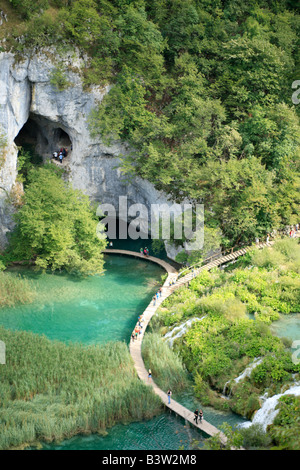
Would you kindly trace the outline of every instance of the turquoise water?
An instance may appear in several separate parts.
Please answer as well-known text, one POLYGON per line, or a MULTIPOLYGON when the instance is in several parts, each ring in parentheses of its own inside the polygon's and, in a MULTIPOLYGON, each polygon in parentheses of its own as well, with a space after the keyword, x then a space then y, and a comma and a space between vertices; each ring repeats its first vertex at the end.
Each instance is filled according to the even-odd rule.
POLYGON ((181 418, 167 412, 159 416, 148 421, 133 423, 126 425, 115 425, 109 432, 107 436, 89 435, 91 436, 78 436, 58 444, 45 444, 43 450, 177 450, 182 447, 186 450, 190 450, 192 447, 191 443, 196 440, 199 446, 203 446, 203 437, 197 430, 190 426, 186 426, 181 418))
POLYGON ((109 340, 128 341, 138 317, 149 303, 160 282, 160 278, 165 272, 162 268, 153 263, 125 256, 106 255, 105 271, 104 275, 80 280, 71 276, 57 274, 35 274, 27 270, 15 271, 31 281, 37 292, 36 300, 31 304, 0 310, 0 322, 4 327, 16 330, 25 330, 45 335, 50 339, 60 340, 66 342, 72 341, 87 344, 103 344, 109 340))
POLYGON ((296 314, 291 314, 287 316, 282 315, 280 319, 271 325, 271 329, 276 336, 288 338, 292 341, 299 340, 300 336, 300 313, 296 314))
MULTIPOLYGON (((65 274, 36 274, 28 270, 13 270, 12 273, 30 279, 36 291, 36 298, 33 304, 0 310, 0 324, 10 329, 31 331, 38 334, 42 334, 49 338, 67 342, 79 342, 83 344, 103 344, 110 340, 124 341, 128 342, 138 316, 144 311, 161 282, 161 276, 166 273, 162 268, 151 262, 124 256, 109 255, 105 257, 105 274, 101 276, 80 280, 65 274)), ((199 431, 185 424, 183 420, 167 412, 149 421, 114 426, 106 436, 77 436, 60 444, 45 444, 43 449, 86 450, 176 450, 183 446, 186 449, 190 448, 190 444, 194 439, 199 440, 203 439, 199 431)), ((223 413, 204 408, 204 418, 218 427, 225 421, 233 425, 244 421, 231 413, 223 413)), ((192 408, 200 407, 189 392, 177 397, 183 405, 192 408)))

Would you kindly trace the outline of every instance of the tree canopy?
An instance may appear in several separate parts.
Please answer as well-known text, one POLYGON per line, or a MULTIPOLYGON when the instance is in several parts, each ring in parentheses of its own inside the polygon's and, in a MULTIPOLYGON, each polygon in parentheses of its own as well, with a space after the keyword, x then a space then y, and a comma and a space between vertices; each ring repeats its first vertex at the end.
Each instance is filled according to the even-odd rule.
POLYGON ((91 206, 88 197, 79 191, 75 190, 50 168, 42 167, 30 171, 26 188, 24 204, 16 214, 17 227, 12 237, 9 254, 13 260, 33 262, 40 269, 65 270, 71 273, 84 275, 99 274, 103 272, 103 257, 101 253, 106 244, 105 239, 100 240, 96 234, 97 225, 96 212, 91 206))

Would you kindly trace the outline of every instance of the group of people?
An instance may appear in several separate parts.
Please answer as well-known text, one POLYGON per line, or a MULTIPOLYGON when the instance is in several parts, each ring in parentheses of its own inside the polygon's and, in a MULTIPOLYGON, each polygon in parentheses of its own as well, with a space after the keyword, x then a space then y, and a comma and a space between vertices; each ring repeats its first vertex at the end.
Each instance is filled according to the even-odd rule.
POLYGON ((153 306, 157 305, 156 304, 156 300, 160 299, 158 298, 162 296, 162 288, 160 288, 153 297, 153 306))
POLYGON ((53 159, 60 161, 61 164, 63 162, 63 158, 67 157, 68 153, 68 149, 66 148, 62 148, 58 151, 54 151, 53 154, 53 159))
POLYGON ((131 338, 133 342, 138 339, 141 334, 142 334, 142 330, 143 326, 142 324, 144 321, 143 315, 140 315, 138 318, 138 320, 134 329, 132 333, 132 334, 131 338))
POLYGON ((149 250, 146 246, 143 250, 143 248, 140 248, 140 253, 146 256, 149 256, 149 250))
POLYGON ((295 238, 297 231, 298 233, 299 228, 299 224, 298 223, 294 225, 296 226, 293 226, 290 228, 289 235, 290 238, 295 238))
POLYGON ((194 420, 197 425, 198 423, 198 418, 201 424, 203 417, 203 413, 202 409, 198 410, 197 408, 194 412, 194 420))
MULTIPOLYGON (((296 224, 291 226, 285 230, 285 234, 289 236, 291 238, 295 238, 299 230, 299 223, 296 224)), ((269 245, 270 245, 270 237, 274 239, 278 234, 278 233, 275 229, 271 234, 267 233, 266 238, 266 244, 269 245)), ((255 238, 256 245, 258 245, 260 241, 258 237, 255 238)))

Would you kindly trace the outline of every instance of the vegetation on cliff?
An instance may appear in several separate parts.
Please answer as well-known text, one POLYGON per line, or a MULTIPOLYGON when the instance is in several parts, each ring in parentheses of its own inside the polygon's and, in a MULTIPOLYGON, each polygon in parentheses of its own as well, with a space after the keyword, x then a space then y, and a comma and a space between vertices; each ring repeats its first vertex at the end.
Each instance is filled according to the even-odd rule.
POLYGON ((1 47, 22 53, 37 48, 55 46, 56 67, 61 70, 59 54, 77 48, 84 59, 84 67, 79 71, 86 85, 110 83, 114 85, 91 119, 91 130, 97 135, 124 140, 131 144, 136 152, 123 158, 122 170, 128 173, 134 172, 147 179, 179 201, 186 197, 194 201, 204 200, 206 211, 206 227, 221 229, 223 245, 232 245, 264 236, 272 229, 295 223, 299 206, 299 145, 300 141, 299 108, 292 101, 292 83, 299 78, 299 47, 300 17, 294 0, 273 1, 208 0, 73 0, 61 2, 54 0, 9 0, 9 20, 0 32, 6 40, 1 47))

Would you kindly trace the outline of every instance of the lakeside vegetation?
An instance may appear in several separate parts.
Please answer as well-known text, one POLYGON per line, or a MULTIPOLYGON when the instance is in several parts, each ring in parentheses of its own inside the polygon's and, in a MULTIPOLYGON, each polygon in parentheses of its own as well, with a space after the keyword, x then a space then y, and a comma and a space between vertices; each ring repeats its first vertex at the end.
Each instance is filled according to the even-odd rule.
POLYGON ((0 307, 14 307, 15 305, 29 303, 33 301, 35 297, 35 290, 30 281, 17 277, 10 275, 10 273, 6 273, 0 272, 0 307))
POLYGON ((146 369, 151 369, 154 380, 159 387, 166 392, 169 388, 174 393, 178 393, 191 385, 186 369, 183 365, 182 360, 173 350, 169 348, 167 344, 161 341, 161 337, 156 333, 149 333, 148 331, 143 339, 142 348, 142 356, 146 369))
MULTIPOLYGON (((205 271, 191 281, 189 286, 180 289, 164 301, 151 323, 154 332, 164 335, 175 327, 181 325, 188 319, 197 319, 181 338, 175 339, 173 347, 193 377, 195 394, 204 406, 213 406, 218 409, 230 410, 250 419, 261 406, 261 396, 267 391, 269 397, 276 394, 299 378, 300 365, 291 359, 291 341, 274 336, 268 326, 281 315, 287 315, 300 312, 300 247, 298 240, 284 239, 276 242, 274 246, 261 250, 255 249, 244 257, 240 262, 244 266, 236 268, 234 263, 224 270, 205 271), (253 369, 249 377, 237 382, 233 380, 258 358, 262 359, 253 369), (227 400, 222 396, 225 389, 227 400)), ((282 398, 282 409, 270 431, 272 442, 284 448, 300 448, 299 439, 292 439, 292 435, 297 435, 299 423, 295 417, 300 401, 300 397, 282 398)))
POLYGON ((126 343, 109 343, 102 346, 83 346, 79 344, 66 344, 56 341, 51 341, 42 336, 26 332, 13 332, 0 327, 0 339, 6 343, 6 365, 0 368, 1 387, 0 392, 0 449, 20 448, 43 441, 52 442, 69 438, 77 434, 104 433, 116 423, 126 423, 150 418, 161 412, 161 403, 158 397, 138 379, 126 343))

